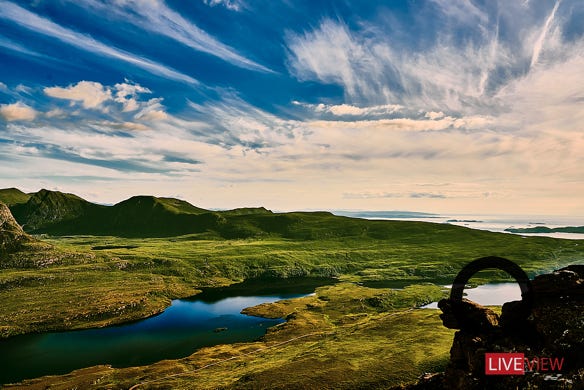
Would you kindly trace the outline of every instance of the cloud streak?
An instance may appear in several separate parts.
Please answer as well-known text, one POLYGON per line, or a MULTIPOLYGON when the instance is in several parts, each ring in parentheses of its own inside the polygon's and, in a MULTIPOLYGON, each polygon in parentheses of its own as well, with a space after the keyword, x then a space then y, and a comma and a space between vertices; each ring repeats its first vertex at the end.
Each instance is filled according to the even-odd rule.
MULTIPOLYGON (((314 81, 342 86, 346 102, 356 106, 399 104, 414 110, 445 111, 460 113, 497 113, 505 110, 505 103, 496 99, 497 93, 509 83, 526 76, 530 70, 545 57, 547 66, 563 61, 570 50, 562 44, 563 36, 558 16, 562 10, 558 0, 542 21, 536 10, 518 10, 513 4, 492 2, 480 8, 466 1, 460 2, 435 0, 432 7, 421 5, 420 14, 448 20, 440 30, 434 32, 436 39, 406 46, 392 37, 391 31, 378 24, 364 22, 356 29, 350 29, 343 20, 325 19, 316 27, 300 33, 288 33, 287 38, 289 71, 300 81, 314 81), (465 28, 466 39, 460 39, 461 28, 465 28), (523 13, 524 22, 517 20, 519 11, 523 13)), ((570 14, 565 14, 562 20, 569 20, 570 14)), ((568 6, 563 13, 570 12, 568 6)))
POLYGON ((536 41, 533 48, 533 54, 531 60, 530 67, 534 67, 538 61, 545 42, 546 36, 549 32, 556 13, 561 2, 561 0, 557 0, 548 18, 547 18, 539 36, 536 41))
MULTIPOLYGON (((101 12, 110 17, 114 15, 121 21, 131 23, 145 30, 168 37, 190 48, 219 58, 233 65, 243 68, 272 74, 272 70, 238 53, 235 49, 224 44, 167 6, 160 0, 143 1, 135 0, 124 0, 110 1, 106 3, 94 0, 74 1, 75 4, 82 5, 101 12)), ((221 2, 213 1, 210 5, 221 3, 229 9, 239 9, 239 2, 221 2)))
POLYGON ((96 40, 89 36, 61 26, 45 18, 39 16, 31 12, 8 1, 0 0, 0 18, 4 19, 37 33, 52 37, 82 50, 91 52, 94 54, 111 58, 130 64, 147 71, 152 74, 176 81, 183 82, 193 85, 200 83, 192 77, 161 64, 114 47, 109 46, 96 40))

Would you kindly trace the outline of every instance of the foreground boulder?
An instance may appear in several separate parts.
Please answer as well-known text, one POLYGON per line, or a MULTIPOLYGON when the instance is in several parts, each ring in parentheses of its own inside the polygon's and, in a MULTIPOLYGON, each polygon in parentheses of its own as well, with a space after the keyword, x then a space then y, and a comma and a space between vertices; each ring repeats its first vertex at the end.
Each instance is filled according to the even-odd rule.
POLYGON ((523 301, 507 302, 502 308, 501 316, 471 301, 446 299, 439 302, 444 326, 458 330, 455 334, 450 353, 450 360, 445 372, 425 375, 417 384, 405 387, 410 389, 584 389, 584 265, 573 265, 547 274, 538 276, 532 281, 533 303, 526 307, 523 301), (486 375, 485 353, 523 353, 525 371, 523 375, 486 375), (549 365, 551 361, 562 364, 553 367, 549 365))
POLYGON ((8 207, 4 203, 0 202, 0 257, 19 250, 23 243, 32 241, 31 237, 23 231, 12 215, 8 207))

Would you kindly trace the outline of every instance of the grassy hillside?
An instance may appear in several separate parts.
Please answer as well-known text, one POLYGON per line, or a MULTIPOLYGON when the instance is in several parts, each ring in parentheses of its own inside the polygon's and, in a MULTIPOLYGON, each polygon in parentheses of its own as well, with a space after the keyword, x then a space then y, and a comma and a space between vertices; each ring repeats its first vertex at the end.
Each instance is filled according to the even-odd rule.
POLYGON ((53 226, 57 226, 85 216, 89 218, 94 215, 99 215, 100 210, 104 207, 88 202, 81 198, 73 194, 69 194, 56 191, 51 191, 43 189, 31 196, 26 203, 15 204, 11 208, 12 213, 21 226, 28 232, 32 233, 43 232, 49 229, 53 226))
MULTIPOLYGON (((127 238, 108 236, 70 236, 45 239, 54 249, 44 252, 19 252, 6 259, 0 277, 0 333, 3 337, 28 332, 101 326, 144 317, 165 309, 171 299, 195 294, 200 287, 224 285, 254 277, 334 276, 346 281, 382 285, 387 282, 409 284, 428 282, 439 284, 450 283, 458 271, 470 260, 487 255, 501 256, 517 261, 530 275, 567 264, 584 262, 584 247, 581 242, 540 237, 526 237, 481 231, 451 225, 416 222, 374 221, 368 235, 346 236, 347 232, 359 231, 367 221, 346 219, 347 228, 335 227, 346 235, 338 237, 333 230, 328 238, 306 240, 277 237, 227 240, 202 233, 166 238, 127 238)), ((324 225, 310 233, 307 226, 299 223, 297 218, 310 220, 302 214, 298 216, 280 216, 294 223, 280 224, 286 232, 301 232, 313 237, 324 236, 327 217, 317 219, 324 225)), ((492 280, 508 278, 503 272, 494 271, 481 276, 492 280)))
POLYGON ((30 199, 31 195, 25 193, 15 188, 9 188, 5 189, 0 189, 0 202, 2 202, 8 206, 13 206, 19 204, 25 203, 30 199))
MULTIPOLYGON (((0 263, 0 338, 26 333, 105 326, 143 318, 163 311, 174 298, 191 296, 204 287, 226 285, 254 277, 334 276, 343 283, 319 289, 314 297, 250 309, 249 314, 288 316, 288 323, 270 331, 262 342, 206 348, 183 360, 161 362, 147 367, 116 370, 100 367, 83 370, 68 377, 45 378, 35 382, 39 386, 127 388, 144 378, 160 380, 164 388, 188 387, 193 379, 203 388, 255 388, 269 385, 276 377, 279 384, 294 383, 299 387, 320 387, 330 384, 336 388, 375 387, 398 384, 445 363, 453 332, 441 327, 437 315, 409 308, 437 299, 442 293, 436 285, 450 283, 459 270, 472 259, 489 255, 505 257, 516 262, 531 275, 573 263, 584 263, 584 246, 578 241, 487 232, 446 224, 394 221, 375 221, 337 216, 324 212, 273 213, 262 208, 210 212, 175 199, 138 196, 112 206, 93 205, 73 195, 41 191, 24 203, 12 207, 37 224, 37 231, 56 234, 5 256, 0 263), (239 364, 234 361, 217 368, 166 380, 167 373, 188 371, 222 359, 266 347, 312 332, 320 333, 268 351, 239 364), (361 287, 356 284, 412 286, 398 292, 361 287)), ((473 282, 509 278, 503 272, 482 272, 473 282)))
POLYGON ((442 370, 448 359, 448 353, 454 331, 444 328, 434 310, 412 310, 412 307, 427 299, 438 299, 445 295, 438 286, 422 285, 397 291, 364 288, 348 282, 319 288, 313 296, 257 306, 246 310, 247 314, 271 317, 287 317, 288 321, 269 330, 261 341, 204 348, 183 359, 162 361, 148 366, 116 369, 100 366, 79 370, 67 376, 46 377, 25 382, 31 388, 91 388, 128 389, 138 384, 137 389, 168 388, 173 389, 254 389, 277 388, 312 389, 350 389, 385 388, 415 380, 422 372, 442 370), (374 304, 382 300, 387 305, 383 307, 374 304))
MULTIPOLYGON (((425 243, 435 239, 446 240, 456 239, 455 228, 444 224, 433 226, 431 235, 418 223, 403 224, 386 221, 361 219, 334 215, 328 212, 306 212, 274 213, 264 208, 245 208, 223 211, 212 211, 199 208, 185 201, 171 198, 159 198, 151 196, 135 196, 112 206, 97 205, 86 201, 75 195, 52 191, 43 190, 31 195, 27 202, 14 204, 11 208, 13 215, 28 233, 58 235, 88 235, 115 236, 131 238, 146 237, 169 237, 199 233, 198 239, 254 239, 281 238, 293 240, 323 240, 349 238, 354 239, 395 240, 425 243)), ((469 232, 470 235, 485 235, 481 232, 469 232)), ((10 190, 2 190, 8 193, 15 192, 10 190)))

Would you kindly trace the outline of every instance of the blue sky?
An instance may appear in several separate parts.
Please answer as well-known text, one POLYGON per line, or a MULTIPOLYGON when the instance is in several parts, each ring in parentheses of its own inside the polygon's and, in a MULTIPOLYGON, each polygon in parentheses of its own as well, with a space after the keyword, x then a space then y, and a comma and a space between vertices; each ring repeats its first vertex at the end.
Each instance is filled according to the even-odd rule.
POLYGON ((93 201, 113 204, 137 193, 179 197, 202 207, 223 208, 260 205, 277 210, 314 209, 408 210, 434 212, 584 215, 584 25, 583 1, 459 1, 455 0, 401 1, 99 0, 0 0, 0 186, 33 191, 46 188, 75 193, 93 201))

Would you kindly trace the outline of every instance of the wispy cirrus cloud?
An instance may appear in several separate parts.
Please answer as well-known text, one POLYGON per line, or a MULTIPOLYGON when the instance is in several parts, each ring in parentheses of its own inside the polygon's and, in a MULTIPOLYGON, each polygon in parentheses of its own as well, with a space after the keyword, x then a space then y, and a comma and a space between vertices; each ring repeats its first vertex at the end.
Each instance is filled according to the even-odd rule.
MULTIPOLYGON (((235 66, 256 71, 272 73, 272 70, 244 56, 231 47, 221 42, 169 7, 161 0, 144 1, 136 0, 116 0, 104 2, 95 0, 74 1, 75 4, 90 8, 95 11, 103 12, 105 16, 110 18, 114 17, 119 21, 132 24, 150 32, 168 37, 190 48, 219 58, 235 66)), ((240 2, 232 1, 220 2, 227 7, 241 7, 240 2)), ((213 4, 219 3, 213 0, 213 4)))
MULTIPOLYGON (((437 0, 430 3, 432 7, 421 5, 420 14, 438 13, 441 20, 447 20, 435 34, 435 39, 414 45, 404 46, 380 25, 364 23, 357 29, 351 29, 341 20, 325 19, 315 28, 299 33, 288 33, 288 69, 301 81, 314 80, 343 87, 346 101, 356 105, 400 104, 413 109, 459 112, 503 112, 506 105, 494 96, 510 82, 524 77, 538 64, 544 67, 563 61, 574 52, 567 48, 562 28, 572 19, 570 6, 562 8, 560 0, 546 10, 545 4, 527 9, 516 4, 495 2, 479 7, 466 1, 449 1, 437 0), (460 32, 464 27, 466 39, 462 40, 460 32)), ((405 26, 391 27, 406 30, 405 26)))
POLYGON ((17 52, 21 54, 35 58, 46 58, 47 56, 37 52, 25 47, 24 46, 12 41, 7 38, 0 35, 0 47, 13 51, 17 52))
POLYGON ((550 32, 551 27, 560 4, 561 0, 556 0, 555 4, 544 24, 539 35, 536 40, 533 47, 533 52, 530 64, 531 68, 536 65, 538 61, 545 42, 546 41, 546 37, 550 32))
POLYGON ((61 26, 48 19, 39 16, 17 5, 5 0, 0 0, 0 18, 7 20, 29 30, 54 38, 71 45, 79 49, 87 51, 97 55, 112 58, 131 65, 138 67, 152 74, 176 81, 183 82, 196 86, 199 82, 192 77, 159 63, 100 42, 89 36, 61 26))
POLYGON ((474 106, 478 105, 477 99, 485 94, 488 84, 489 72, 496 67, 494 63, 510 58, 508 51, 503 47, 492 48, 495 43, 476 46, 470 45, 462 49, 448 42, 447 38, 427 50, 416 52, 408 52, 387 40, 380 30, 366 29, 362 32, 351 31, 344 23, 328 19, 323 21, 317 29, 300 34, 291 34, 288 39, 290 70, 301 80, 318 80, 322 82, 341 85, 344 89, 347 101, 363 104, 400 104, 413 108, 461 110, 470 104, 474 106))

